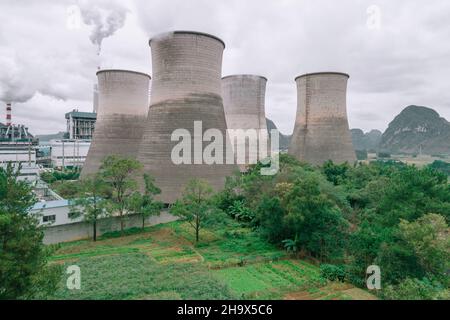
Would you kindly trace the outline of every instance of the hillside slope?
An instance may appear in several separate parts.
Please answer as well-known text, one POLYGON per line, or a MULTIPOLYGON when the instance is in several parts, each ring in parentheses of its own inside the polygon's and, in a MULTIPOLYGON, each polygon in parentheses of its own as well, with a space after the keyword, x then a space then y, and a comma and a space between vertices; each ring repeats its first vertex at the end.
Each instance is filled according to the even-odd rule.
POLYGON ((95 243, 88 240, 62 244, 60 249, 53 255, 51 262, 66 265, 78 265, 83 272, 81 290, 68 290, 65 285, 66 279, 62 279, 57 292, 48 299, 193 299, 293 299, 304 297, 308 299, 366 299, 367 293, 348 285, 336 285, 321 278, 319 268, 310 262, 291 258, 282 250, 267 243, 249 229, 225 226, 218 229, 202 229, 201 234, 201 241, 199 245, 193 246, 194 235, 187 223, 176 222, 147 228, 144 233, 139 230, 129 230, 127 236, 119 237, 119 232, 103 236, 95 243))

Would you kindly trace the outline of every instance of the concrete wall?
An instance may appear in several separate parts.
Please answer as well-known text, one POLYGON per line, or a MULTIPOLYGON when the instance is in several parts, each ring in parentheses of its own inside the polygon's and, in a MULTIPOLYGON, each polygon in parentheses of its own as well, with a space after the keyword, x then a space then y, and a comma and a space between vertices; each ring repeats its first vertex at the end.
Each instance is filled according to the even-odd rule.
POLYGON ((54 167, 83 166, 87 155, 90 148, 91 142, 87 140, 50 140, 51 154, 51 162, 54 167))
MULTIPOLYGON (((44 231, 44 244, 53 244, 63 242, 73 241, 90 238, 92 237, 93 228, 92 225, 84 222, 77 222, 75 223, 46 227, 44 231)), ((112 218, 103 219, 98 222, 97 229, 97 236, 107 232, 120 230, 120 219, 117 217, 110 217, 112 218)), ((177 220, 177 218, 163 211, 160 216, 150 217, 146 220, 146 226, 150 226, 177 220)), ((142 221, 139 216, 128 216, 125 225, 126 228, 141 227, 142 221)))
MULTIPOLYGON (((187 129, 193 137, 194 121, 202 121, 203 134, 207 129, 213 128, 218 129, 226 138, 226 124, 221 93, 221 73, 224 45, 222 41, 213 36, 194 32, 175 31, 155 37, 150 42, 152 57, 153 72, 151 102, 147 121, 137 159, 144 164, 144 169, 154 177, 156 184, 162 191, 160 199, 166 203, 172 203, 180 197, 188 181, 194 178, 206 180, 217 190, 223 188, 226 176, 230 175, 239 168, 233 165, 219 164, 210 165, 202 164, 187 164, 175 165, 171 158, 172 149, 179 141, 171 141, 171 135, 175 129, 187 129)), ((210 143, 203 143, 203 149, 195 151, 192 146, 192 158, 201 156, 202 150, 210 143)))
MULTIPOLYGON (((234 75, 222 78, 222 94, 227 125, 228 129, 239 129, 246 130, 250 129, 267 131, 265 111, 265 95, 267 79, 263 77, 254 75, 234 75)), ((250 148, 248 141, 243 140, 232 141, 235 152, 240 149, 245 151, 245 155, 239 155, 245 158, 245 164, 239 164, 241 171, 246 171, 247 164, 255 164, 256 162, 250 159, 258 159, 258 151, 250 148)), ((262 142, 267 144, 267 140, 263 141, 257 141, 257 143, 262 142)))
POLYGON ((93 138, 81 175, 83 177, 89 174, 96 173, 105 157, 113 154, 131 158, 136 158, 138 148, 142 135, 148 111, 149 99, 149 87, 150 77, 145 74, 131 71, 119 70, 102 70, 97 73, 99 95, 97 120, 93 138))
POLYGON ((347 117, 346 100, 347 83, 349 76, 345 74, 337 73, 316 73, 301 76, 296 79, 297 87, 297 98, 298 104, 295 127, 290 146, 289 152, 300 160, 317 165, 321 165, 328 160, 332 160, 336 163, 341 163, 346 162, 352 163, 357 160, 352 143, 347 117))

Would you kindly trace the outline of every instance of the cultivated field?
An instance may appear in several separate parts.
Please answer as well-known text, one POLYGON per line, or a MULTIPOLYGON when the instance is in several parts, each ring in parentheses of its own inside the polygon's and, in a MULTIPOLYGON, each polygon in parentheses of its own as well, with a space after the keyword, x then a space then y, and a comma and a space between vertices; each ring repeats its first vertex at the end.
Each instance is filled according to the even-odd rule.
POLYGON ((285 252, 263 241, 249 229, 241 228, 231 220, 228 226, 223 226, 219 229, 206 229, 201 232, 201 243, 194 247, 192 233, 187 224, 178 222, 146 228, 144 233, 139 230, 129 230, 126 236, 122 237, 115 233, 104 236, 96 243, 87 240, 63 244, 53 256, 51 262, 67 265, 77 264, 81 269, 81 290, 66 290, 66 276, 61 282, 57 293, 50 299, 372 299, 373 297, 364 291, 345 284, 330 283, 321 278, 318 267, 309 262, 290 258, 285 252))

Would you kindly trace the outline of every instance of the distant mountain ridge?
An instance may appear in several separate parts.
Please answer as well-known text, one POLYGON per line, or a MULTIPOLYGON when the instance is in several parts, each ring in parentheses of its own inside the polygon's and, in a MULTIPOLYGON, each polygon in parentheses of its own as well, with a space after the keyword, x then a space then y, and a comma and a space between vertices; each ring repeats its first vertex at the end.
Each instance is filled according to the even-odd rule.
MULTIPOLYGON (((279 137, 279 146, 280 150, 288 150, 291 139, 291 135, 285 135, 280 132, 279 137)), ((271 120, 267 118, 266 117, 267 128, 270 134, 270 130, 277 129, 278 129, 274 122, 271 120)))
POLYGON ((378 130, 372 130, 368 133, 364 133, 362 129, 352 129, 351 132, 354 149, 357 150, 377 151, 378 150, 381 139, 383 133, 378 130))
POLYGON ((390 123, 388 128, 384 133, 381 139, 380 146, 381 151, 393 153, 418 154, 420 153, 432 155, 445 154, 450 154, 450 123, 446 119, 442 117, 434 110, 427 107, 411 105, 406 108, 390 123))

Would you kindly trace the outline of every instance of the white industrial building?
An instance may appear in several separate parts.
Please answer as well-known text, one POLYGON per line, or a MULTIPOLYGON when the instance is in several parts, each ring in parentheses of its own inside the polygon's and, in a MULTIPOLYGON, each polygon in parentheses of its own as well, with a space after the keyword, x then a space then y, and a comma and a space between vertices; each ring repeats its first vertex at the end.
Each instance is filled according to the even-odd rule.
POLYGON ((51 158, 52 166, 56 168, 71 167, 81 167, 83 166, 90 147, 91 141, 89 140, 79 140, 64 139, 60 140, 50 140, 51 154, 51 158))
POLYGON ((79 217, 72 219, 70 215, 70 205, 69 200, 57 200, 53 201, 45 201, 36 203, 33 207, 30 213, 40 215, 40 225, 47 225, 56 226, 79 222, 83 221, 83 217, 79 217))
POLYGON ((13 165, 16 170, 21 166, 20 173, 18 179, 24 181, 34 182, 38 180, 39 176, 39 168, 36 162, 36 151, 31 145, 7 144, 0 144, 0 167, 6 168, 9 162, 13 165))
MULTIPOLYGON (((55 200, 53 201, 44 201, 36 203, 30 211, 30 214, 36 214, 39 218, 39 224, 44 227, 44 237, 43 242, 46 244, 53 244, 62 242, 80 240, 92 237, 93 230, 92 224, 85 222, 83 216, 71 216, 71 205, 69 200, 55 200)), ((97 235, 99 236, 106 232, 121 230, 121 218, 115 215, 111 217, 99 219, 97 225, 97 235)), ((178 218, 168 213, 168 210, 163 210, 159 216, 151 216, 145 219, 146 226, 150 226, 174 221, 178 218)), ((125 228, 141 227, 142 219, 139 215, 129 215, 125 222, 125 228)))
POLYGON ((68 138, 72 139, 91 140, 94 132, 97 115, 95 112, 81 112, 75 109, 71 112, 64 114, 67 121, 67 128, 68 138))

